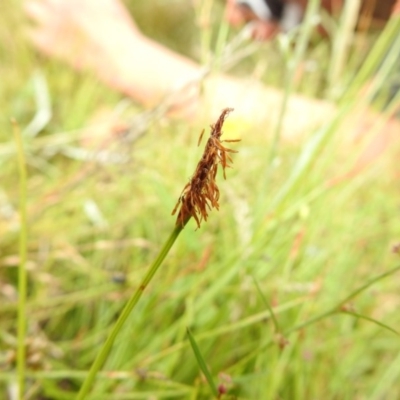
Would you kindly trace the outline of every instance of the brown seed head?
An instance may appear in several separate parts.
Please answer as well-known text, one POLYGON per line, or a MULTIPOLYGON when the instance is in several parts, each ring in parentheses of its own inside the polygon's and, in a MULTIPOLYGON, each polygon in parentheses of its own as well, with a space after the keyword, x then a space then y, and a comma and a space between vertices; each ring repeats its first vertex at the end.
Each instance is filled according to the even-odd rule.
MULTIPOLYGON (((226 179, 225 169, 231 167, 232 160, 229 154, 238 152, 227 148, 221 143, 226 142, 237 142, 241 139, 221 141, 222 128, 227 115, 234 109, 230 108, 226 108, 222 112, 216 123, 211 126, 211 133, 204 150, 203 155, 196 168, 195 172, 189 182, 184 188, 172 213, 173 216, 180 205, 176 223, 177 224, 185 225, 192 216, 194 218, 199 228, 202 221, 206 221, 208 216, 208 211, 214 208, 219 209, 219 190, 215 180, 218 168, 218 164, 222 166, 224 179, 226 179)), ((199 138, 200 143, 204 130, 199 138)))

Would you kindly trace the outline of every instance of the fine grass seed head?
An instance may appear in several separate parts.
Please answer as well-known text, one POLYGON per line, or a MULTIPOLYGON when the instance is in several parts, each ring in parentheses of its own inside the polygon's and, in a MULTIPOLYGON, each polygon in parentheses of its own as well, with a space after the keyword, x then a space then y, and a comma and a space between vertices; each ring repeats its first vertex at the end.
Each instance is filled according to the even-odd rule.
MULTIPOLYGON (((217 174, 218 166, 222 166, 224 179, 226 179, 226 174, 225 169, 231 167, 232 160, 229 154, 238 152, 227 148, 221 143, 226 142, 237 142, 241 139, 229 140, 221 140, 222 128, 225 120, 228 115, 234 109, 230 108, 225 108, 215 124, 211 125, 211 132, 202 156, 191 179, 184 188, 172 213, 173 216, 179 207, 176 223, 184 227, 191 217, 194 218, 199 229, 202 221, 207 221, 208 211, 214 208, 219 209, 219 190, 215 179, 217 174)), ((199 143, 200 144, 204 131, 200 134, 199 143)))

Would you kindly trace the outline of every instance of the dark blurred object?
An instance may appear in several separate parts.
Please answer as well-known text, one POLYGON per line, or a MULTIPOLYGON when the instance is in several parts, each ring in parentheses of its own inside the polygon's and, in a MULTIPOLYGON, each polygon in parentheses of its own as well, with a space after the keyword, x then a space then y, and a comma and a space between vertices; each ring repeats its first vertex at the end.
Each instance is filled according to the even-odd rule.
MULTIPOLYGON (((301 23, 309 0, 227 0, 227 9, 226 14, 228 21, 235 26, 254 20, 258 24, 265 24, 277 27, 279 26, 281 31, 287 32, 296 26, 301 23)), ((390 17, 397 0, 362 0, 357 27, 358 30, 367 30, 371 28, 382 28, 386 22, 390 17)), ((329 13, 333 15, 337 15, 341 12, 346 0, 321 0, 321 7, 329 13)), ((274 30, 270 27, 268 35, 259 34, 254 36, 263 39, 268 39, 273 36, 274 30)))
POLYGON ((374 28, 382 28, 390 17, 395 4, 397 0, 363 0, 362 3, 358 25, 358 29, 365 30, 371 27, 374 28))

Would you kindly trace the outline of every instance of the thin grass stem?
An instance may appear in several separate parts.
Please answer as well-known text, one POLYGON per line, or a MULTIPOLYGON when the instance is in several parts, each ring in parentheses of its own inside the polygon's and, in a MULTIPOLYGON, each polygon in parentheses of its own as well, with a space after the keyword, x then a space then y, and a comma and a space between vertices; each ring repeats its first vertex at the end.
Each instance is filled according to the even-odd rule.
POLYGON ((311 0, 308 4, 304 21, 301 29, 300 36, 297 42, 295 52, 293 58, 289 62, 285 76, 284 93, 282 102, 280 106, 277 124, 275 128, 269 158, 270 163, 273 162, 278 152, 281 133, 286 112, 290 97, 293 91, 293 83, 297 67, 303 58, 314 27, 313 20, 314 17, 320 4, 320 0, 311 0))
POLYGON ((364 84, 368 81, 387 54, 392 44, 398 39, 400 30, 400 15, 393 15, 386 25, 372 49, 369 53, 344 95, 341 102, 345 103, 353 99, 356 94, 364 84))
POLYGON ((264 295, 259 285, 257 280, 256 280, 253 275, 253 280, 256 286, 258 292, 263 301, 267 308, 270 314, 275 330, 276 333, 280 333, 280 327, 276 316, 269 302, 264 295))
POLYGON ((358 18, 361 5, 361 0, 356 0, 352 2, 345 2, 343 8, 340 19, 340 26, 334 38, 331 60, 329 66, 328 77, 329 87, 331 92, 337 90, 336 85, 339 80, 341 75, 345 69, 346 62, 350 51, 358 18))
MULTIPOLYGON (((308 320, 285 331, 284 334, 287 335, 292 332, 300 330, 331 315, 341 312, 345 312, 349 314, 355 314, 348 311, 343 311, 342 308, 351 300, 357 296, 362 292, 377 282, 395 273, 400 270, 400 265, 394 268, 381 274, 370 280, 363 285, 356 289, 330 309, 308 320)), ((384 325, 385 328, 397 333, 397 332, 388 326, 384 325)), ((373 322, 378 323, 374 319, 373 322)))
POLYGON ((348 310, 344 311, 344 313, 360 319, 363 319, 370 322, 374 323, 379 326, 393 333, 398 336, 400 336, 400 333, 388 325, 380 321, 362 314, 360 314, 354 311, 348 310))
POLYGON ((229 24, 224 20, 223 20, 218 31, 217 42, 216 41, 215 53, 216 63, 214 67, 216 72, 220 72, 223 60, 223 52, 227 45, 227 41, 229 32, 229 24))
MULTIPOLYGON (((363 291, 377 282, 399 271, 400 269, 400 265, 379 275, 357 288, 342 300, 335 305, 324 312, 294 326, 283 331, 282 334, 284 338, 291 334, 299 331, 329 316, 337 314, 341 312, 351 314, 346 311, 341 310, 343 306, 363 291)), ((240 361, 240 364, 244 365, 254 358, 263 350, 267 349, 275 343, 272 337, 271 339, 267 341, 260 347, 250 353, 240 361)), ((389 327, 386 325, 374 320, 370 320, 373 322, 397 334, 399 334, 394 329, 389 327)))
POLYGON ((27 287, 27 273, 26 269, 27 253, 27 203, 27 179, 26 162, 21 134, 17 123, 13 120, 13 130, 17 151, 17 158, 19 177, 19 207, 20 221, 19 244, 18 290, 18 305, 17 350, 17 363, 18 385, 18 399, 23 400, 25 389, 26 365, 25 361, 26 357, 26 350, 25 346, 26 338, 26 309, 27 287))
POLYGON ((199 347, 194 337, 189 328, 187 328, 187 333, 190 343, 191 346, 198 364, 206 379, 214 396, 214 397, 218 398, 219 396, 218 390, 216 385, 212 377, 212 375, 203 356, 202 355, 199 347))
POLYGON ((77 396, 76 400, 83 400, 89 392, 95 380, 97 374, 103 366, 106 361, 118 334, 119 334, 136 304, 137 304, 143 293, 167 255, 184 226, 181 224, 177 224, 166 242, 160 251, 157 257, 153 263, 149 268, 141 283, 132 296, 126 304, 119 317, 112 329, 108 337, 90 368, 89 372, 84 381, 77 396))

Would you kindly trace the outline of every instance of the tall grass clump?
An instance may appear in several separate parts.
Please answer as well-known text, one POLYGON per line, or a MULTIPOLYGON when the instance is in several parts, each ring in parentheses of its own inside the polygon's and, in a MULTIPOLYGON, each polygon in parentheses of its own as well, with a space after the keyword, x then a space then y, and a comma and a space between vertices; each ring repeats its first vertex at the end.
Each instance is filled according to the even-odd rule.
MULTIPOLYGON (((400 96, 394 92, 400 49, 400 17, 395 14, 379 32, 354 31, 355 7, 348 5, 337 18, 320 15, 318 1, 310 1, 305 23, 297 31, 266 44, 247 41, 246 30, 236 33, 221 24, 223 4, 209 0, 176 11, 171 6, 164 19, 157 11, 150 18, 160 37, 175 25, 176 49, 204 62, 204 77, 226 72, 252 78, 280 91, 280 101, 265 110, 265 122, 240 120, 237 107, 227 120, 228 110, 215 120, 203 154, 199 154, 197 132, 209 119, 189 122, 167 118, 165 103, 147 111, 102 85, 89 73, 78 73, 58 61, 41 58, 27 43, 23 32, 27 24, 19 7, 1 5, 0 22, 0 311, 0 398, 9 399, 186 399, 371 399, 399 399, 400 261, 398 170, 399 143, 396 139, 400 96), (287 142, 284 133, 306 125, 293 110, 307 96, 315 97, 315 110, 330 109, 323 120, 301 132, 301 138, 287 142), (222 179, 233 158, 227 144, 239 136, 242 140, 228 179, 222 179), (322 22, 331 39, 315 36, 315 25, 322 22), (119 123, 105 132, 101 129, 110 118, 119 123), (190 19, 179 25, 176 21, 177 13, 190 19), (210 208, 218 208, 222 196, 220 211, 209 218, 210 208), (182 192, 182 177, 191 177, 182 192), (176 204, 174 218, 166 218, 176 204)), ((151 12, 148 3, 132 2, 134 16, 151 12)))

